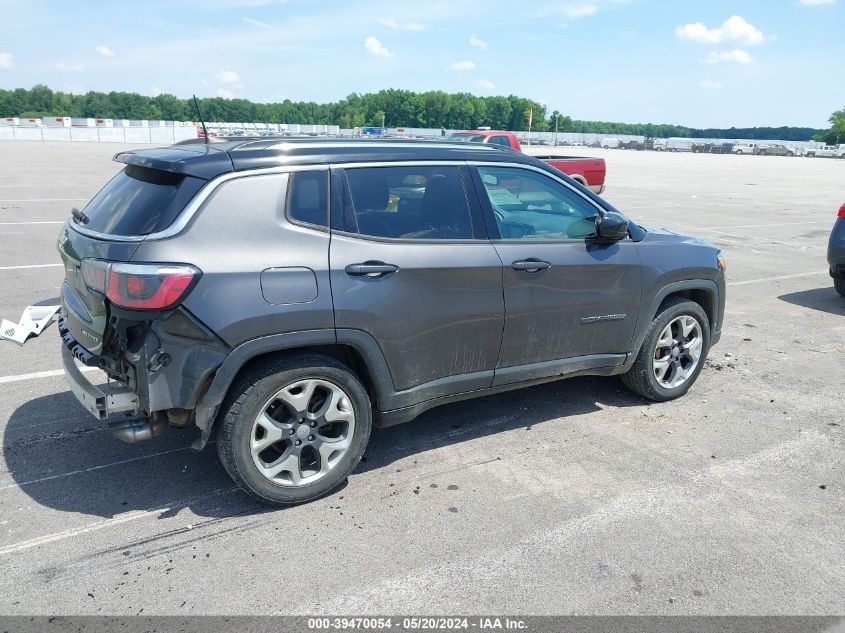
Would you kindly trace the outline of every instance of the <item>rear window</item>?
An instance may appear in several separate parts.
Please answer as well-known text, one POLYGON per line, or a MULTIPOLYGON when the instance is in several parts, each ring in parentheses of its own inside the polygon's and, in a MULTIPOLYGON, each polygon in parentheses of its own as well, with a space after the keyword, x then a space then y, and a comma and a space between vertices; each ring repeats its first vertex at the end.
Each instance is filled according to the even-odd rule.
POLYGON ((121 236, 144 235, 162 230, 168 227, 207 181, 184 175, 137 166, 129 165, 112 179, 83 209, 89 221, 84 228, 101 233, 121 236))
POLYGON ((451 134, 446 139, 447 141, 468 142, 472 142, 483 143, 485 139, 485 135, 481 134, 451 134))

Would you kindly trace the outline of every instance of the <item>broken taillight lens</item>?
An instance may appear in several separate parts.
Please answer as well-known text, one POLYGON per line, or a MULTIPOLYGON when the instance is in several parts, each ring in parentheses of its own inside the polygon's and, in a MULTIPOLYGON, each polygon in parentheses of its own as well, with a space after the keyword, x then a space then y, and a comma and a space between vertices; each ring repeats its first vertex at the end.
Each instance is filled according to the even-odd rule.
POLYGON ((97 260, 87 259, 82 261, 82 273, 87 287, 104 295, 115 305, 128 309, 151 310, 160 310, 172 308, 184 298, 200 275, 200 271, 192 266, 181 264, 146 264, 112 263, 97 260))

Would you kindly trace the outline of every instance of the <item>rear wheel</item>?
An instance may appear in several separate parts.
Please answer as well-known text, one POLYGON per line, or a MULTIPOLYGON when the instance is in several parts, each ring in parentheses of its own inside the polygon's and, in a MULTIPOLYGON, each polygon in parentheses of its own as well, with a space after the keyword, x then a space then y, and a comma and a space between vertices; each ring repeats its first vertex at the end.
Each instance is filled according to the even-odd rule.
POLYGON ((243 376, 234 389, 218 431, 217 448, 223 465, 234 481, 249 494, 268 504, 286 505, 309 501, 330 492, 344 481, 361 459, 370 435, 372 414, 367 393, 355 375, 342 363, 326 356, 302 356, 275 361, 256 368, 243 376))
POLYGON ((636 360, 628 372, 621 377, 627 387, 642 397, 659 402, 673 399, 684 395, 696 380, 706 359, 710 343, 708 318, 699 304, 683 298, 673 298, 664 302, 648 329, 636 360))
POLYGON ((845 279, 840 279, 834 278, 834 286, 836 290, 841 296, 845 297, 845 279))

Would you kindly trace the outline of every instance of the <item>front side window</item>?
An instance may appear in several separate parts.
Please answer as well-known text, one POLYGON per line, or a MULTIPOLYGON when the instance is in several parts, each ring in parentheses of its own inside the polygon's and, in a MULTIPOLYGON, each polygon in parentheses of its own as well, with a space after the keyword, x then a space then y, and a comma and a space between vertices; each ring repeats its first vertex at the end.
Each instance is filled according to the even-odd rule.
POLYGON ((471 239, 473 235, 471 216, 461 171, 455 166, 400 166, 395 167, 355 168, 345 170, 348 187, 345 205, 345 230, 363 235, 381 238, 443 240, 471 239))
POLYGON ((551 178, 532 170, 504 167, 479 167, 478 172, 493 211, 502 239, 569 240, 582 240, 596 235, 595 220, 598 214, 597 208, 579 194, 551 178))

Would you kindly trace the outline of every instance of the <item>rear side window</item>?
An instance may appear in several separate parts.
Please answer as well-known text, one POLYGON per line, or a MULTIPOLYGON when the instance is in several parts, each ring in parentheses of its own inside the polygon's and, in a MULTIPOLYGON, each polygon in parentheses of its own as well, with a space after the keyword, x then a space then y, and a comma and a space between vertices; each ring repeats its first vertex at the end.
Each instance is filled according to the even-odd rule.
POLYGON ((83 208, 89 221, 83 228, 110 235, 124 236, 143 235, 160 231, 168 227, 207 181, 185 175, 130 165, 119 173, 83 208))
POLYGON ((328 170, 320 170, 318 171, 300 171, 291 173, 292 181, 289 186, 288 209, 289 218, 296 221, 322 227, 328 227, 328 170))
POLYGON ((345 170, 348 186, 344 217, 347 231, 379 238, 439 240, 446 239, 473 239, 473 229, 470 211, 461 171, 455 166, 406 166, 400 167, 359 168, 345 170))

